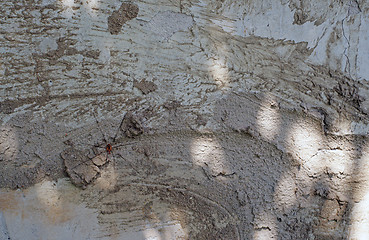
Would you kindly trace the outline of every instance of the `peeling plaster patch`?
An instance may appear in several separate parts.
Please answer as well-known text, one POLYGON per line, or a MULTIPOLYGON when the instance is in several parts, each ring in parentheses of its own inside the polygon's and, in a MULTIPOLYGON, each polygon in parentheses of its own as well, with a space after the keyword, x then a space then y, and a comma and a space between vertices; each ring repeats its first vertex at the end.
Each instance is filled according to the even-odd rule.
POLYGON ((65 168, 68 175, 70 176, 71 180, 76 186, 84 188, 98 177, 100 173, 100 168, 108 162, 107 155, 103 154, 98 155, 91 159, 90 159, 84 154, 80 151, 76 150, 72 146, 61 153, 61 156, 64 161, 65 168))
POLYGON ((113 190, 117 183, 118 174, 116 170, 113 166, 114 165, 109 165, 99 174, 101 174, 99 178, 96 179, 95 184, 97 187, 103 190, 113 190))
POLYGON ((124 134, 126 137, 133 138, 138 136, 144 133, 144 130, 141 119, 138 116, 134 115, 130 112, 128 112, 124 117, 121 124, 120 129, 124 134))
MULTIPOLYGON (((277 39, 290 40, 297 42, 307 42, 309 48, 314 47, 326 30, 325 23, 317 26, 312 22, 307 22, 300 25, 292 24, 296 20, 296 14, 292 12, 288 5, 279 3, 275 0, 269 9, 265 9, 265 14, 254 13, 246 14, 241 18, 232 23, 225 24, 224 22, 219 26, 229 33, 231 30, 229 26, 233 26, 232 35, 237 35, 245 37, 254 36, 277 39)), ((297 16, 299 16, 298 11, 297 16)))
POLYGON ((122 3, 122 4, 119 9, 113 12, 111 16, 108 17, 108 29, 111 34, 114 35, 118 34, 121 30, 122 26, 128 21, 132 19, 137 17, 139 10, 138 6, 134 4, 126 3, 122 3))
POLYGON ((294 20, 293 24, 296 24, 301 25, 306 23, 308 17, 301 9, 297 9, 294 14, 294 20))
POLYGON ((193 23, 192 17, 185 14, 172 12, 173 11, 167 11, 163 12, 160 12, 153 17, 148 24, 146 24, 143 28, 158 35, 161 41, 167 40, 174 34, 179 31, 185 31, 192 27, 193 23))

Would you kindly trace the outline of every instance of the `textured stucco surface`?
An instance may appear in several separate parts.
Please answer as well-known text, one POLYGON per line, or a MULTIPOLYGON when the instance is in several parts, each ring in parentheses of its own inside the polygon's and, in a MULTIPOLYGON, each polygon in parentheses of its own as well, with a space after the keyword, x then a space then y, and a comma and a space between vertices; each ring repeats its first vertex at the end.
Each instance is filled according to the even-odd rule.
POLYGON ((55 0, 7 1, 2 0, 0 13, 0 239, 326 239, 369 239, 369 118, 369 38, 369 4, 365 1, 329 0, 298 1, 293 0, 231 1, 182 0, 142 1, 55 0))

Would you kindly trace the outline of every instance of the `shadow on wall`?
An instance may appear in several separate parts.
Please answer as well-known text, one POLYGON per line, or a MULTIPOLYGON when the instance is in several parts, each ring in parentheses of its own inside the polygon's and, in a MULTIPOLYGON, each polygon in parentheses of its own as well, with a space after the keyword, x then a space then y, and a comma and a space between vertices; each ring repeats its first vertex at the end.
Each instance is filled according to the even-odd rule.
MULTIPOLYGON (((138 143, 113 149, 113 163, 103 168, 95 182, 87 187, 85 191, 80 191, 61 181, 55 185, 45 182, 29 189, 15 193, 2 193, 3 196, 15 195, 24 202, 15 204, 12 208, 2 205, 1 210, 12 238, 19 239, 32 232, 36 238, 60 231, 61 240, 73 236, 82 239, 94 238, 107 239, 115 238, 158 239, 165 240, 182 238, 187 239, 286 239, 341 238, 345 235, 351 218, 350 236, 358 237, 368 229, 359 224, 362 219, 361 207, 366 207, 367 189, 360 182, 364 177, 368 153, 366 137, 333 135, 327 130, 324 107, 332 108, 318 99, 324 110, 314 110, 298 107, 286 100, 287 96, 276 91, 289 86, 298 96, 306 90, 305 79, 296 71, 301 63, 285 63, 272 51, 275 45, 268 40, 255 38, 232 38, 217 26, 209 24, 208 26, 196 26, 200 35, 208 40, 201 43, 208 60, 205 71, 201 66, 193 71, 207 72, 207 77, 216 83, 217 91, 209 96, 213 98, 212 118, 207 119, 208 124, 197 132, 188 130, 135 136, 138 143), (25 228, 17 236, 18 227, 8 223, 21 222, 25 228), (26 216, 18 214, 23 208, 26 216), (238 56, 239 50, 246 53, 238 56), (303 79, 294 82, 290 79, 303 79), (50 224, 53 228, 47 233, 50 224), (357 204, 352 202, 363 200, 357 204)), ((63 151, 66 129, 47 123, 31 123, 26 119, 13 118, 9 126, 2 127, 0 148, 3 158, 13 169, 10 176, 2 174, 2 186, 22 187, 23 183, 15 176, 19 167, 39 170, 27 163, 15 163, 14 159, 21 159, 22 155, 15 156, 22 151, 36 153, 41 159, 36 165, 53 167, 52 171, 46 170, 44 174, 30 173, 35 178, 26 183, 31 185, 47 175, 48 171, 60 173, 62 169, 59 153, 63 151), (48 149, 46 131, 59 148, 48 149), (60 159, 57 164, 46 165, 55 159, 60 159), (26 141, 41 142, 38 146, 26 141), (13 183, 6 183, 9 178, 15 179, 13 183), (18 125, 23 129, 19 132, 15 131, 18 125)), ((81 136, 67 136, 78 143, 81 139, 93 142, 102 136, 96 128, 81 136)), ((328 71, 312 79, 313 85, 319 85, 320 77, 336 84, 328 71)), ((73 16, 74 1, 63 1, 66 16, 73 16)), ((170 120, 182 123, 188 112, 183 111, 170 120)), ((89 1, 89 12, 94 13, 97 2, 89 1)), ((344 98, 335 96, 338 101, 345 102, 344 98)), ((306 63, 303 68, 314 69, 306 63)), ((167 110, 176 112, 180 105, 175 108, 167 110)), ((24 159, 35 159, 26 155, 24 159)))
POLYGON ((321 120, 299 111, 279 108, 276 98, 266 94, 257 95, 236 93, 231 93, 217 102, 215 117, 231 129, 250 137, 247 142, 257 141, 248 147, 245 142, 244 154, 236 155, 242 151, 232 151, 226 141, 222 146, 225 164, 239 170, 227 171, 229 176, 235 173, 239 186, 234 190, 243 194, 248 201, 243 214, 250 217, 241 226, 246 228, 242 236, 247 238, 260 239, 270 238, 277 235, 279 239, 308 239, 314 237, 336 239, 340 239, 347 236, 349 228, 353 229, 357 225, 356 230, 351 231, 352 236, 359 234, 365 235, 366 222, 359 223, 364 214, 360 214, 356 217, 358 205, 365 205, 365 200, 355 207, 356 213, 352 212, 353 202, 365 199, 363 185, 359 183, 365 179, 358 174, 361 165, 362 157, 361 151, 368 139, 362 136, 338 136, 324 132, 324 127, 321 120), (277 132, 275 128, 270 132, 270 126, 279 126, 277 132), (356 199, 355 190, 359 199, 356 199), (238 165, 243 167, 234 167, 238 165))
MULTIPOLYGON (((232 40, 219 38, 212 25, 208 30, 204 30, 213 41, 213 45, 208 43, 207 47, 212 54, 226 63, 229 70, 226 77, 220 75, 219 79, 227 79, 227 82, 244 81, 251 86, 250 91, 232 90, 232 84, 222 89, 226 93, 217 103, 214 114, 217 123, 223 123, 229 129, 244 133, 263 142, 258 152, 263 152, 268 143, 280 150, 281 158, 277 160, 278 164, 273 169, 273 164, 265 162, 269 169, 263 169, 255 164, 247 168, 248 172, 240 172, 237 176, 252 174, 258 179, 259 183, 251 184, 255 186, 262 185, 257 189, 248 189, 247 185, 241 188, 249 201, 253 218, 244 222, 252 223, 253 234, 254 239, 270 238, 277 235, 281 239, 308 239, 313 237, 340 239, 347 236, 351 211, 353 204, 351 189, 356 189, 355 182, 351 177, 357 175, 357 167, 361 165, 361 149, 367 140, 365 137, 352 135, 337 136, 326 128, 332 128, 327 118, 336 116, 339 120, 349 123, 356 118, 345 117, 350 113, 336 114, 334 109, 332 116, 327 116, 327 112, 332 112, 331 107, 318 98, 315 106, 308 106, 303 107, 287 103, 288 99, 283 99, 279 96, 280 86, 291 82, 289 78, 293 79, 297 77, 295 72, 290 73, 292 68, 299 69, 298 64, 302 64, 301 69, 307 69, 311 67, 302 62, 292 63, 287 63, 275 56, 265 56, 268 60, 250 58, 246 60, 250 65, 261 66, 263 73, 252 77, 248 74, 237 80, 235 72, 236 52, 240 50, 238 45, 236 51, 231 47, 238 44, 230 44, 227 49, 223 44, 232 40), (250 78, 259 79, 261 85, 263 81, 266 89, 259 90, 250 78), (274 58, 280 63, 268 65, 269 60, 274 58), (262 93, 269 88, 268 84, 272 86, 268 94, 262 93), (272 195, 273 203, 267 203, 272 195), (288 163, 284 165, 285 160, 291 158, 288 163), (283 64, 290 64, 294 67, 288 67, 283 64), (223 52, 219 48, 228 50, 223 52), (258 191, 264 194, 258 195, 258 191)), ((263 51, 249 44, 245 49, 257 56, 263 56, 263 51)), ((344 96, 336 96, 334 102, 339 107, 349 100, 344 96)), ((232 165, 232 160, 227 153, 228 146, 224 145, 222 153, 226 156, 225 165, 232 165)), ((221 69, 216 62, 212 62, 213 66, 209 68, 209 76, 216 79, 214 68, 221 69)), ((330 81, 336 86, 340 86, 339 82, 330 76, 330 81)), ((319 78, 310 79, 314 84, 319 85, 319 78)), ((296 94, 300 95, 299 85, 295 87, 296 94)), ((242 162, 246 154, 237 158, 242 162)), ((342 77, 339 81, 351 81, 342 77)), ((246 161, 253 162, 250 156, 246 161)))

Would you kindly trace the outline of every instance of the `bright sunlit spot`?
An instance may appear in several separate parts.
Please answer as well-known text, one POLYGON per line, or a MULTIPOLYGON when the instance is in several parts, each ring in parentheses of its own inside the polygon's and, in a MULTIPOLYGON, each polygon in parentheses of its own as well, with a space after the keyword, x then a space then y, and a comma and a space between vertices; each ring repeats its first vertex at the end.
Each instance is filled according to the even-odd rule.
POLYGON ((363 240, 367 240, 369 235, 369 181, 369 175, 367 171, 369 167, 369 143, 367 143, 367 146, 363 149, 362 156, 360 160, 360 166, 358 166, 357 171, 352 177, 356 178, 355 182, 354 191, 352 196, 354 204, 351 215, 351 221, 349 238, 352 239, 363 240))
POLYGON ((90 14, 95 17, 97 12, 96 10, 99 8, 99 1, 97 0, 85 0, 82 5, 85 7, 85 8, 89 13, 90 14))
POLYGON ((264 98, 262 102, 257 115, 257 123, 258 129, 262 136, 268 140, 270 141, 274 139, 279 130, 280 122, 280 116, 279 111, 276 100, 274 96, 270 94, 267 94, 264 98))
POLYGON ((265 210, 255 214, 255 218, 253 224, 258 229, 254 232, 253 236, 253 240, 260 240, 273 239, 273 235, 274 237, 277 233, 276 228, 275 216, 266 209, 265 210))
POLYGON ((369 213, 369 189, 365 189, 367 190, 367 192, 364 197, 360 202, 356 203, 355 204, 351 214, 351 219, 350 234, 350 239, 365 240, 367 240, 369 235, 369 217, 368 219, 369 213))
POLYGON ((284 208, 288 209, 293 207, 297 200, 295 192, 296 187, 297 187, 295 183, 293 174, 289 172, 285 172, 281 177, 275 189, 275 193, 274 199, 277 203, 282 204, 284 208))
POLYGON ((145 240, 161 240, 160 234, 158 230, 153 228, 149 228, 151 229, 145 229, 143 232, 143 234, 145 238, 145 240))
MULTIPOLYGON (((113 168, 113 164, 109 164, 101 173, 100 177, 96 179, 96 184, 100 189, 109 190, 114 189, 117 183, 117 177, 118 175, 114 167, 113 168)), ((111 161, 113 161, 112 159, 111 161)))
POLYGON ((156 228, 148 228, 144 230, 143 231, 143 235, 145 240, 157 240, 176 239, 181 239, 185 237, 185 234, 181 227, 180 223, 174 224, 168 224, 162 223, 162 226, 160 226, 156 228))
POLYGON ((58 0, 62 3, 63 9, 62 13, 64 16, 65 17, 69 18, 73 16, 74 12, 75 11, 71 8, 75 5, 74 0, 58 0))
POLYGON ((74 4, 74 0, 61 0, 61 1, 65 7, 72 7, 74 4))
POLYGON ((219 89, 228 89, 230 86, 229 72, 227 64, 228 46, 225 44, 218 44, 220 45, 215 45, 212 47, 216 48, 216 53, 217 55, 207 60, 209 78, 213 80, 219 89))
POLYGON ((219 175, 220 173, 225 174, 229 173, 230 170, 225 162, 225 156, 222 147, 219 142, 215 139, 210 137, 199 137, 201 138, 194 139, 191 145, 191 152, 193 163, 197 165, 202 166, 209 169, 210 173, 215 176, 219 175))
POLYGON ((315 174, 323 171, 326 164, 318 153, 319 149, 320 150, 323 139, 319 127, 311 124, 299 122, 293 125, 289 134, 288 140, 289 148, 290 152, 298 152, 296 157, 302 161, 301 164, 308 170, 310 174, 315 174))
POLYGON ((59 200, 60 196, 60 194, 57 190, 53 182, 47 181, 43 182, 43 183, 35 185, 37 196, 39 201, 46 209, 48 208, 55 207, 57 204, 59 200))
POLYGON ((222 89, 230 87, 229 86, 229 82, 228 69, 223 60, 221 59, 217 59, 219 60, 212 60, 208 71, 209 71, 209 74, 211 77, 215 82, 218 87, 218 89, 222 89))
POLYGON ((37 208, 42 209, 47 218, 51 223, 58 224, 65 222, 71 219, 74 215, 72 209, 66 207, 62 200, 62 196, 58 189, 56 182, 46 181, 35 185, 35 191, 37 198, 37 205, 33 206, 37 208))

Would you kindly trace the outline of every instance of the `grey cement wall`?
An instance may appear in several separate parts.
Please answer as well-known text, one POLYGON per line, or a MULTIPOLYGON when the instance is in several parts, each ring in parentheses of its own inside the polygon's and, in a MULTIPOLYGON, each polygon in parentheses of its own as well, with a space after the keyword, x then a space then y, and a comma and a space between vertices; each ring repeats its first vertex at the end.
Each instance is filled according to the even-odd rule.
POLYGON ((349 1, 292 1, 278 0, 249 1, 165 0, 161 1, 31 0, 27 1, 1 1, 0 22, 0 239, 249 239, 369 239, 369 233, 369 141, 369 69, 369 5, 365 0, 349 1))

